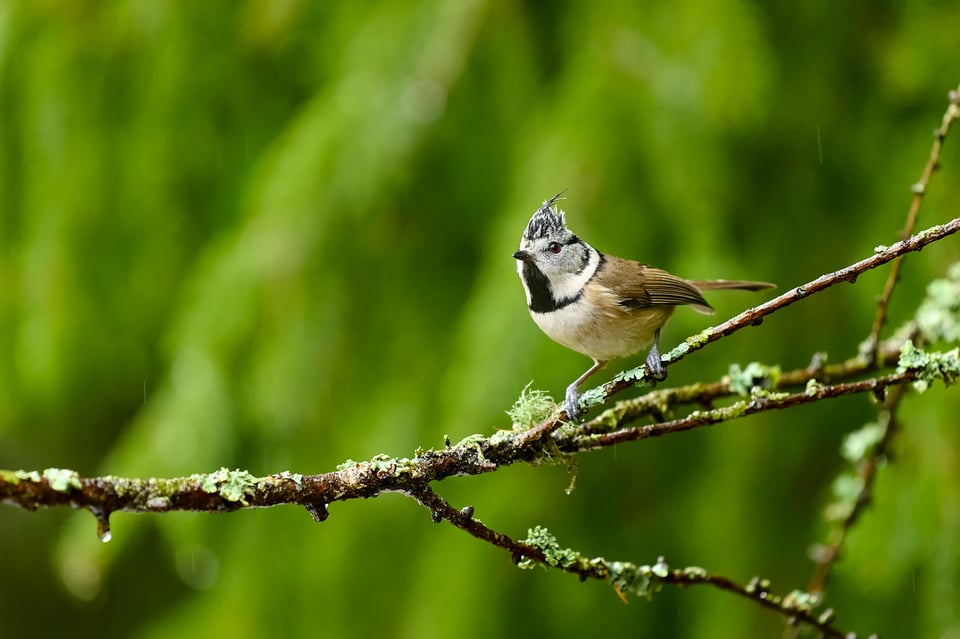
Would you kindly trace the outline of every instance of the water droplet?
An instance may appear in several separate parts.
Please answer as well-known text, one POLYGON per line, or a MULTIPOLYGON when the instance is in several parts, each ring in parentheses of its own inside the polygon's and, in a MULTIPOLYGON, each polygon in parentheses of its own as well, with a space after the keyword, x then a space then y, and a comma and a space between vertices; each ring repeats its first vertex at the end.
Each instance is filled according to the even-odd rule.
POLYGON ((109 521, 110 513, 102 508, 91 506, 90 509, 97 521, 97 536, 101 542, 106 543, 112 539, 112 534, 109 521))
POLYGON ((320 502, 309 503, 304 506, 308 512, 316 522, 323 522, 328 518, 329 514, 326 503, 320 502))

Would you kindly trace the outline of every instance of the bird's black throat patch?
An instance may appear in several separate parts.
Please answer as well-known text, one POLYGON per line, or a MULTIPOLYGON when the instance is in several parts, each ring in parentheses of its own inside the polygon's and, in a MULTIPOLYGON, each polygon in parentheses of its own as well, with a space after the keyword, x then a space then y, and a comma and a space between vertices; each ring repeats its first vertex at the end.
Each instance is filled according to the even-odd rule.
POLYGON ((546 313, 558 310, 580 299, 582 292, 574 296, 559 301, 555 299, 548 278, 534 265, 526 261, 523 265, 522 275, 530 294, 530 300, 529 307, 530 311, 538 313, 546 313))

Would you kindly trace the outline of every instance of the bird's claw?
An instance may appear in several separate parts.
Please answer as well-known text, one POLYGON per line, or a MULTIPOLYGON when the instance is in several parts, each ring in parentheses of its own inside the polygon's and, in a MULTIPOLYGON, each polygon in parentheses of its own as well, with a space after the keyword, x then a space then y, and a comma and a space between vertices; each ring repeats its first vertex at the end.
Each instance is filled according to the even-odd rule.
POLYGON ((666 370, 661 361, 659 352, 654 349, 649 354, 646 360, 646 366, 648 374, 656 381, 662 381, 666 379, 667 375, 666 370))
POLYGON ((570 421, 574 422, 578 422, 583 412, 581 410, 579 404, 579 395, 576 387, 572 386, 567 388, 566 393, 564 407, 570 421))

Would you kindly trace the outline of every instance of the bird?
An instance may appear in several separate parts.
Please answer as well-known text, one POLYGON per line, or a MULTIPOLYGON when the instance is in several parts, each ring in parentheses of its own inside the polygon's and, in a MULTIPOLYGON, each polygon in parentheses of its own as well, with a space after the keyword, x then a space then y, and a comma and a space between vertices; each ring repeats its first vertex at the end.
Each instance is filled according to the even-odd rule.
POLYGON ((593 365, 566 388, 564 407, 569 420, 578 421, 583 413, 579 404, 579 387, 610 360, 631 356, 649 347, 645 363, 648 374, 659 382, 667 378, 658 345, 661 330, 678 305, 686 305, 703 314, 713 314, 714 310, 703 296, 703 291, 725 289, 758 291, 775 287, 769 282, 723 280, 687 280, 643 263, 602 253, 567 228, 564 212, 554 205, 566 191, 561 191, 535 211, 522 234, 519 249, 513 253, 531 317, 540 329, 554 341, 593 360, 593 365))

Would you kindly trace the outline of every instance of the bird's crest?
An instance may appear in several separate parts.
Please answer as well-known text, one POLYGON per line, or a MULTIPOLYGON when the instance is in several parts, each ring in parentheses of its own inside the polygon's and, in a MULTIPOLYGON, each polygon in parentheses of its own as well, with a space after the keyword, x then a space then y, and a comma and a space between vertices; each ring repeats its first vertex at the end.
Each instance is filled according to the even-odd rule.
POLYGON ((553 207, 553 204, 560 199, 566 188, 546 202, 535 212, 528 224, 524 233, 525 239, 534 240, 540 238, 559 235, 566 230, 564 215, 563 211, 553 207))

